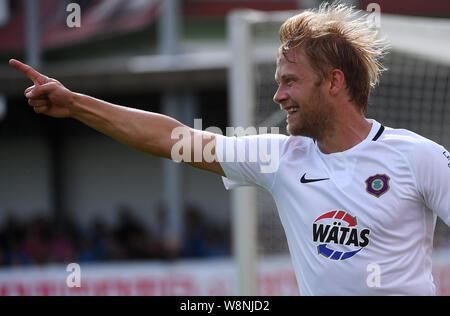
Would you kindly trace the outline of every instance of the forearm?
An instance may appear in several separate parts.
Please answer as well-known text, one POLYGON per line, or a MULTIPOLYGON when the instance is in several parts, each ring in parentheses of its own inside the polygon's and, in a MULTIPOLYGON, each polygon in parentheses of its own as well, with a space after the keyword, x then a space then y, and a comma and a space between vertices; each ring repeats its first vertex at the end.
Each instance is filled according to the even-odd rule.
POLYGON ((159 114, 125 107, 116 105, 81 94, 74 93, 71 99, 71 117, 98 131, 115 139, 128 146, 152 155, 166 158, 170 158, 173 140, 171 138, 171 134, 174 128, 184 125, 176 120, 167 116, 159 114))

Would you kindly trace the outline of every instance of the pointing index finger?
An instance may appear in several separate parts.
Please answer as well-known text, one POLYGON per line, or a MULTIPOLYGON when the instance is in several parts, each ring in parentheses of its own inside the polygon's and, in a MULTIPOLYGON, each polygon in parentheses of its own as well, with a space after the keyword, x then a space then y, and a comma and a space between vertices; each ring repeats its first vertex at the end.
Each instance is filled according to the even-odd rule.
POLYGON ((47 77, 41 74, 34 69, 30 66, 23 63, 17 60, 13 59, 12 58, 9 62, 10 65, 18 70, 24 74, 31 80, 32 80, 35 85, 39 85, 44 84, 47 82, 47 77))

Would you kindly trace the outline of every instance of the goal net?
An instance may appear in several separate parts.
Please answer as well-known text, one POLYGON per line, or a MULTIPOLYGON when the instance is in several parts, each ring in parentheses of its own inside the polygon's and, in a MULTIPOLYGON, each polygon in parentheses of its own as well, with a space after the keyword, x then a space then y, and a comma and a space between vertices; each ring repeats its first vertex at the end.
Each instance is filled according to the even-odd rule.
MULTIPOLYGON (((376 119, 386 126, 411 130, 450 148, 450 57, 445 56, 450 49, 448 39, 450 27, 448 22, 438 19, 381 15, 379 22, 380 35, 387 37, 392 48, 383 61, 388 70, 382 74, 380 83, 372 92, 369 102, 369 111, 367 117, 376 119)), ((274 77, 276 66, 276 51, 280 44, 278 34, 279 27, 286 19, 299 12, 277 12, 271 13, 245 10, 231 13, 228 21, 233 60, 229 85, 231 92, 231 114, 233 126, 278 127, 280 132, 286 134, 286 115, 273 100, 277 87, 274 77)), ((263 190, 256 189, 248 192, 245 200, 235 199, 234 205, 235 222, 240 222, 240 231, 235 227, 234 234, 240 234, 240 239, 235 237, 235 247, 248 247, 239 251, 244 258, 239 259, 241 277, 246 279, 241 283, 240 294, 254 295, 257 285, 251 286, 244 284, 258 281, 250 277, 261 259, 270 256, 284 254, 288 257, 288 249, 284 232, 272 197, 263 190), (246 220, 241 220, 240 216, 247 216, 246 220)), ((450 248, 450 239, 447 227, 438 220, 435 241, 450 248)))

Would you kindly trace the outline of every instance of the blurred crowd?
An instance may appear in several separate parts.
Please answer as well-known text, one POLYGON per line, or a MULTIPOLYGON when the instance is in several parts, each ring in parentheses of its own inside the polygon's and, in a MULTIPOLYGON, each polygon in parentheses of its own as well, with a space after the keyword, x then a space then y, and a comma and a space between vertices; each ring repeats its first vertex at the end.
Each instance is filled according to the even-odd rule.
MULTIPOLYGON (((112 226, 108 225, 102 219, 96 219, 87 227, 79 226, 73 221, 65 220, 58 224, 49 217, 37 216, 27 221, 19 220, 13 213, 7 216, 0 228, 0 266, 10 266, 41 265, 51 263, 67 263, 72 262, 83 263, 113 261, 140 260, 174 260, 182 258, 199 258, 223 256, 228 256, 230 252, 230 238, 228 225, 218 227, 206 220, 200 211, 194 207, 188 206, 184 213, 184 226, 182 238, 175 238, 165 233, 163 227, 151 230, 143 225, 141 220, 128 208, 124 207, 120 210, 117 225, 112 226)), ((158 224, 163 225, 166 217, 162 209, 158 214, 158 224)))
MULTIPOLYGON (((111 261, 162 260, 174 260, 184 258, 202 258, 230 256, 230 227, 229 223, 218 225, 213 223, 205 218, 200 210, 194 206, 187 206, 184 212, 184 219, 183 232, 181 238, 176 238, 167 233, 167 212, 162 208, 157 211, 157 217, 154 229, 150 229, 144 225, 142 220, 129 208, 125 207, 120 208, 116 225, 109 225, 100 218, 95 219, 88 227, 77 224, 72 220, 65 220, 57 224, 52 218, 43 216, 36 216, 28 220, 21 220, 12 213, 8 214, 0 226, 0 267, 35 265, 42 265, 50 263, 67 263, 72 262, 87 263, 111 261)), ((450 250, 450 233, 448 228, 440 219, 437 223, 434 241, 434 248, 450 250)))

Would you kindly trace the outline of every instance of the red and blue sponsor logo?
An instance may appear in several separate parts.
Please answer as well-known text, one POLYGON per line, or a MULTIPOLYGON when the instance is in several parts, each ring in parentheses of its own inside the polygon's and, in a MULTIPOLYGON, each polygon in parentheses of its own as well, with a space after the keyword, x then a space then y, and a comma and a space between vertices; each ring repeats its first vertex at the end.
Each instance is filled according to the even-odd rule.
POLYGON ((358 229, 357 218, 345 211, 341 210, 334 210, 325 213, 318 217, 313 223, 313 242, 318 243, 317 248, 318 254, 333 260, 345 260, 354 256, 369 244, 370 229, 358 229))

